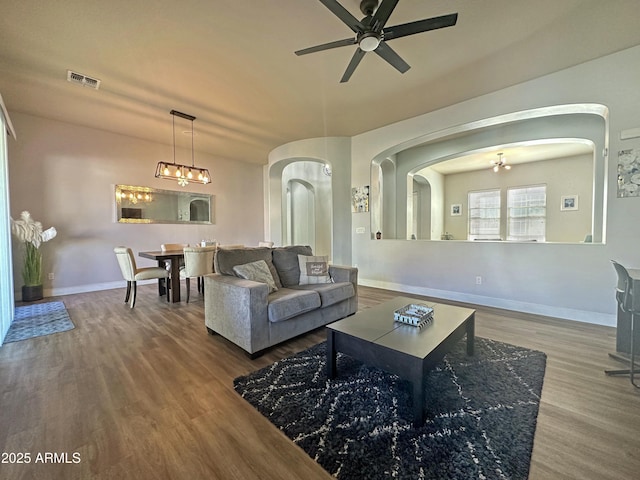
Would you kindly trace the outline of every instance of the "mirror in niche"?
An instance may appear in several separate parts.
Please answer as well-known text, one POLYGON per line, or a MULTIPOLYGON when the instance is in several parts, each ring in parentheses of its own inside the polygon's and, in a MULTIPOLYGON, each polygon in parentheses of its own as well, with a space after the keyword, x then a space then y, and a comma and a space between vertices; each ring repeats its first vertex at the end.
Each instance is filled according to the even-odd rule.
POLYGON ((507 115, 465 125, 418 139, 411 145, 402 145, 382 153, 371 162, 371 232, 381 231, 385 239, 430 240, 482 240, 580 243, 585 242, 604 243, 604 224, 607 136, 607 111, 605 106, 586 104, 551 107, 507 115), (567 196, 579 198, 580 208, 569 211, 561 208, 561 200, 567 196), (491 208, 478 208, 477 198, 482 202, 494 202, 491 208), (536 191, 539 198, 534 203, 526 196, 536 191), (496 165, 502 160, 512 169, 496 165), (469 192, 490 192, 486 195, 476 195, 469 192))
POLYGON ((189 224, 213 224, 213 217, 214 195, 180 191, 164 190, 141 186, 115 185, 115 198, 116 218, 119 223, 166 223, 189 224))

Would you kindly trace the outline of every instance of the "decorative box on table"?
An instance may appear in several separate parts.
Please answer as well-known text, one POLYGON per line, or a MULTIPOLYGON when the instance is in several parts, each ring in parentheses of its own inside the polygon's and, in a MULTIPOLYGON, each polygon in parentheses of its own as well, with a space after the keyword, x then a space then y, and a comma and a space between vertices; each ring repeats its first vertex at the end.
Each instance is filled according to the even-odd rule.
POLYGON ((394 311, 394 321, 418 327, 420 328, 430 324, 433 320, 433 308, 423 304, 409 304, 399 309, 394 311))

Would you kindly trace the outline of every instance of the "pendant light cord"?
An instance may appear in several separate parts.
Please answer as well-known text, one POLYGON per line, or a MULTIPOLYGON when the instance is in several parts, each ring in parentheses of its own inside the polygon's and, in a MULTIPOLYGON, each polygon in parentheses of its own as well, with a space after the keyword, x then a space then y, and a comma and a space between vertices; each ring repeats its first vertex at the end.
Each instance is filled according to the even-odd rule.
POLYGON ((173 140, 173 160, 174 166, 176 163, 176 151, 175 128, 175 117, 176 116, 172 115, 172 120, 173 140))

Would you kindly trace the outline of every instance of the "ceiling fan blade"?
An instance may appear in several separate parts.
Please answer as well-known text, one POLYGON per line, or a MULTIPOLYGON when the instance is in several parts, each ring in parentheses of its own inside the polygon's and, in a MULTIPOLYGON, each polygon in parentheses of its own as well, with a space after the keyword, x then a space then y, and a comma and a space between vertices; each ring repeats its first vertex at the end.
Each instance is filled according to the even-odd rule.
POLYGON ((326 50, 340 47, 353 45, 357 43, 356 38, 347 38, 349 39, 340 40, 300 50, 296 51, 295 54, 299 56, 307 54, 326 50))
POLYGON ((335 0, 319 0, 324 5, 335 15, 354 31, 356 33, 362 33, 365 29, 364 25, 352 15, 340 4, 335 0))
POLYGON ((373 30, 379 32, 385 25, 396 6, 399 0, 383 0, 381 4, 378 8, 374 15, 370 25, 373 30))
POLYGON ((457 21, 458 13, 446 15, 417 21, 390 27, 384 29, 384 39, 388 41, 389 40, 406 36, 436 29, 449 27, 455 25, 457 21))
POLYGON ((374 51, 378 55, 385 60, 400 72, 404 73, 411 68, 393 49, 386 44, 383 40, 379 45, 374 51))
POLYGON ((352 58, 344 74, 339 83, 344 83, 348 81, 364 56, 366 52, 359 48, 358 47, 352 58))

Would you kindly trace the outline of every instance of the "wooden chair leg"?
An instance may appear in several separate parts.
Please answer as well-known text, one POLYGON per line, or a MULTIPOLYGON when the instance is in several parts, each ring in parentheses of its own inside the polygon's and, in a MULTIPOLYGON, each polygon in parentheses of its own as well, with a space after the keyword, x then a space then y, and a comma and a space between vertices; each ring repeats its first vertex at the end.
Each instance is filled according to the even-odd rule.
POLYGON ((133 309, 135 305, 137 290, 137 282, 135 281, 132 282, 133 286, 133 294, 131 300, 130 308, 133 309))
POLYGON ((186 293, 187 291, 186 303, 189 303, 190 295, 190 279, 188 276, 186 279, 186 293))
POLYGON ((129 301, 131 290, 131 282, 129 281, 127 281, 127 288, 124 303, 126 303, 129 301))
POLYGON ((172 294, 170 286, 170 282, 168 278, 164 280, 165 286, 166 298, 168 303, 172 302, 171 301, 171 294, 172 294))

